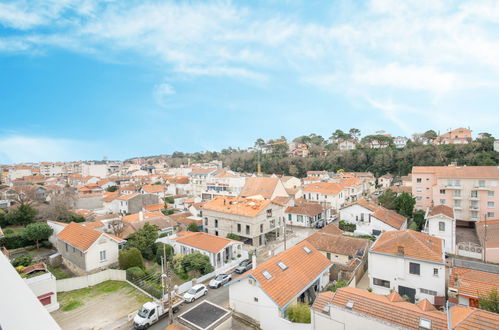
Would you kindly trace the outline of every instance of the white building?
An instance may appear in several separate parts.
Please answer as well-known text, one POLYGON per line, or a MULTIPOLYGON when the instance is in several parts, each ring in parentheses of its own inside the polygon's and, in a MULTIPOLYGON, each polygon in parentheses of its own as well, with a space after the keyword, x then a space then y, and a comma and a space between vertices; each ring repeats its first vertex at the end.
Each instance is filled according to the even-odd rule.
POLYGON ((340 209, 340 220, 356 225, 355 233, 366 235, 373 235, 377 236, 384 232, 399 230, 403 230, 407 228, 407 219, 394 211, 385 208, 365 200, 359 200, 340 209))
POLYGON ((340 209, 345 203, 347 193, 345 187, 337 183, 323 182, 318 182, 316 183, 311 183, 304 186, 303 193, 303 198, 309 201, 321 203, 326 209, 332 209, 336 211, 340 209))
POLYGON ((30 277, 24 278, 25 283, 27 284, 45 308, 50 312, 54 311, 59 309, 59 304, 57 299, 57 295, 56 280, 55 276, 49 272, 46 268, 45 264, 37 264, 35 265, 29 266, 22 270, 22 273, 30 277))
POLYGON ((109 166, 106 164, 84 163, 83 163, 81 167, 82 171, 81 172, 82 176, 93 176, 101 178, 105 178, 110 174, 109 171, 109 166))
POLYGON ((326 220, 326 212, 322 205, 317 203, 309 202, 302 202, 285 208, 284 215, 287 225, 293 226, 306 227, 315 227, 319 220, 326 220))
POLYGON ((356 141, 354 140, 340 140, 338 143, 338 147, 340 151, 345 151, 352 150, 356 149, 356 141))
POLYGON ((297 302, 312 303, 316 293, 323 290, 329 281, 329 269, 332 263, 318 251, 309 242, 303 241, 291 248, 265 261, 252 270, 246 273, 229 284, 229 306, 236 312, 244 314, 257 321, 262 329, 310 329, 310 324, 303 324, 293 323, 285 318, 287 308, 297 302))
POLYGON ((393 141, 397 149, 398 148, 404 148, 406 145, 409 139, 407 137, 401 136, 396 136, 393 141))
POLYGON ((452 208, 444 205, 439 205, 427 210, 425 217, 426 221, 425 225, 424 232, 428 234, 442 239, 443 240, 445 252, 451 254, 455 254, 456 244, 456 220, 454 217, 454 212, 452 208))
POLYGON ((432 304, 441 306, 445 304, 446 287, 445 260, 443 244, 442 240, 424 233, 408 230, 392 231, 383 233, 370 249, 368 261, 370 286, 374 293, 388 295, 392 290, 407 298, 412 302, 428 299, 432 304))
POLYGON ((174 254, 190 254, 198 252, 209 257, 210 262, 215 269, 216 270, 223 267, 224 265, 237 259, 244 259, 248 256, 247 252, 242 249, 242 242, 218 236, 211 235, 201 232, 189 232, 179 232, 178 234, 166 237, 160 238, 156 241, 171 245, 174 249, 174 254))
POLYGON ((381 188, 386 189, 388 189, 391 185, 393 180, 393 176, 390 174, 386 174, 378 178, 378 184, 381 188))

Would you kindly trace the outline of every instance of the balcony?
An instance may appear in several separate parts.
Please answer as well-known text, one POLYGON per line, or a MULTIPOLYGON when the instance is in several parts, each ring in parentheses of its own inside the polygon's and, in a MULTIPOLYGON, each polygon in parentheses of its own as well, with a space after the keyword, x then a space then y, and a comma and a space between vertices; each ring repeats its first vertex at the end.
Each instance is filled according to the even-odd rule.
POLYGON ((477 196, 472 196, 471 195, 470 200, 474 201, 478 201, 479 199, 479 197, 477 196))
POLYGON ((454 185, 445 185, 445 189, 462 189, 462 186, 458 185, 460 186, 454 185))
POLYGON ((460 195, 458 196, 454 195, 453 194, 452 199, 462 199, 462 196, 460 195))
POLYGON ((479 210, 479 206, 477 205, 470 205, 470 210, 479 210))

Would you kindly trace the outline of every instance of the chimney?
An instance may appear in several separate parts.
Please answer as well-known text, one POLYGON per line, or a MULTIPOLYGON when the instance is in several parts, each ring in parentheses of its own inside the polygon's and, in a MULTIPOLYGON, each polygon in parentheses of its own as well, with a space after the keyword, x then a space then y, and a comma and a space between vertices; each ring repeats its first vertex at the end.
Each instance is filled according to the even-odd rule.
POLYGON ((253 253, 252 256, 252 269, 254 270, 256 267, 257 260, 256 257, 256 253, 253 253))
POLYGON ((404 256, 405 252, 404 254, 404 247, 399 245, 397 248, 397 254, 401 256, 404 256))
POLYGON ((143 221, 144 220, 144 216, 142 211, 139 211, 139 221, 143 221))

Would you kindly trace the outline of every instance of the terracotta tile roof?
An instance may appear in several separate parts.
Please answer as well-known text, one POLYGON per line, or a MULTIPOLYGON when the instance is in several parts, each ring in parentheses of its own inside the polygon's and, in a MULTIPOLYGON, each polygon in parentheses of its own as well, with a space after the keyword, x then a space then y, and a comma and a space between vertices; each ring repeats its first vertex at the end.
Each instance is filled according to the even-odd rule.
POLYGON ((260 286, 273 301, 281 308, 285 307, 289 303, 303 290, 310 286, 321 274, 330 268, 331 262, 317 250, 308 241, 302 241, 293 247, 265 261, 249 272, 238 278, 240 279, 250 276, 254 278, 259 282, 260 286), (263 270, 269 272, 272 277, 268 279, 262 274, 263 270), (287 267, 284 271, 279 267, 278 262, 284 263, 287 267), (305 248, 312 252, 307 254, 305 248))
POLYGON ((499 314, 498 314, 483 310, 464 306, 461 305, 451 306, 450 311, 451 325, 452 329, 473 330, 480 330, 499 329, 499 314))
POLYGON ((240 193, 240 197, 247 197, 261 195, 263 198, 268 199, 272 198, 272 194, 273 194, 280 179, 279 178, 263 177, 251 177, 246 179, 246 181, 240 193))
POLYGON ((191 175, 204 175, 208 174, 217 170, 216 168, 193 168, 190 174, 191 175))
POLYGON ((181 212, 183 213, 178 213, 167 216, 170 218, 175 222, 179 224, 183 224, 183 225, 187 226, 191 223, 196 223, 194 220, 188 219, 189 217, 193 216, 191 212, 181 212))
POLYGON ((394 211, 383 207, 383 206, 375 204, 371 202, 364 200, 361 200, 354 202, 344 206, 342 209, 344 209, 353 205, 359 205, 373 212, 372 216, 381 221, 396 229, 401 229, 406 222, 406 218, 394 211))
POLYGON ((441 239, 427 234, 410 230, 404 230, 402 231, 392 231, 384 232, 372 246, 370 251, 397 256, 403 249, 404 256, 407 257, 434 262, 443 263, 443 245, 441 239))
POLYGON ((94 212, 84 209, 75 209, 74 212, 75 213, 84 217, 88 217, 93 215, 94 213, 94 212))
POLYGON ((360 179, 355 177, 345 177, 347 178, 343 178, 340 180, 340 184, 344 187, 349 187, 358 186, 362 184, 360 179))
POLYGON ((311 183, 304 186, 304 192, 310 192, 323 194, 330 195, 335 195, 340 193, 344 188, 344 187, 337 183, 323 182, 319 182, 317 183, 311 183))
POLYGON ((82 251, 86 251, 103 233, 91 228, 89 228, 74 222, 70 222, 57 236, 57 238, 75 247, 82 251))
POLYGON ((162 230, 173 227, 175 226, 175 222, 168 217, 164 216, 165 217, 157 218, 147 219, 143 221, 139 221, 128 223, 125 226, 121 235, 124 238, 128 238, 128 236, 143 228, 146 223, 158 226, 159 229, 162 230))
POLYGON ((318 231, 318 232, 330 234, 335 235, 342 235, 343 233, 344 232, 340 229, 334 224, 331 224, 327 225, 323 228, 318 231))
POLYGON ((104 227, 104 224, 100 221, 94 221, 92 222, 88 222, 82 223, 83 226, 91 228, 97 228, 104 227))
MULTIPOLYGON (((148 220, 156 218, 166 218, 166 216, 162 213, 158 211, 155 211, 151 212, 142 212, 143 218, 143 220, 148 220)), ((140 218, 140 212, 138 213, 131 214, 129 215, 123 216, 122 221, 126 223, 131 223, 141 221, 140 218)))
POLYGON ((22 273, 27 274, 29 274, 35 271, 47 271, 47 269, 44 263, 38 263, 40 264, 36 264, 28 266, 22 270, 22 273))
POLYGON ((190 182, 189 177, 183 176, 178 176, 176 177, 167 179, 170 184, 188 184, 190 182))
POLYGON ((217 196, 213 199, 209 201, 203 206, 203 210, 215 211, 218 212, 243 216, 248 217, 254 217, 258 215, 268 207, 269 207, 272 201, 266 200, 260 200, 245 198, 217 196))
POLYGON ((430 209, 428 214, 429 216, 433 216, 441 214, 445 215, 451 218, 454 218, 454 213, 453 208, 450 207, 445 205, 437 205, 430 209))
POLYGON ((318 175, 322 175, 327 174, 327 171, 321 170, 323 171, 318 170, 320 171, 309 170, 311 171, 307 171, 307 175, 311 175, 315 174, 318 175))
POLYGON ((99 221, 113 219, 117 219, 121 218, 121 214, 105 214, 103 215, 99 215, 94 218, 95 221, 99 221))
POLYGON ((411 194, 412 194, 412 187, 408 186, 393 186, 389 189, 396 193, 401 193, 405 192, 411 194))
POLYGON ((119 200, 128 200, 134 197, 139 195, 139 193, 134 193, 130 194, 124 195, 118 197, 119 200))
POLYGON ((161 185, 145 185, 141 187, 145 192, 150 193, 156 193, 165 192, 165 186, 161 185))
POLYGON ((327 292, 322 292, 317 295, 315 300, 313 304, 313 308, 321 313, 325 307, 329 304, 333 297, 334 293, 335 292, 329 291, 325 291, 327 292))
POLYGON ((447 329, 447 318, 445 313, 428 307, 429 302, 422 301, 416 305, 409 302, 405 302, 397 293, 393 293, 388 296, 377 294, 357 288, 349 287, 345 287, 337 290, 333 295, 320 293, 321 297, 317 305, 314 303, 312 307, 317 311, 324 313, 323 311, 325 304, 324 300, 329 301, 330 304, 347 310, 346 304, 349 302, 353 303, 351 310, 356 313, 377 319, 381 321, 389 323, 405 329, 420 329, 419 325, 421 317, 431 321, 431 330, 442 330, 447 329))
POLYGON ((370 241, 366 239, 352 237, 335 234, 331 234, 320 230, 305 239, 312 244, 317 250, 325 252, 330 252, 335 254, 356 257, 362 258, 367 252, 370 241))
POLYGON ((476 227, 476 232, 479 239, 481 245, 487 248, 499 248, 499 219, 489 219, 491 220, 482 221, 475 223, 476 227), (487 235, 485 241, 485 228, 487 228, 487 235), (486 223, 487 227, 484 227, 486 223))
POLYGON ((119 197, 120 191, 119 193, 119 189, 118 191, 112 192, 108 192, 104 193, 104 197, 102 199, 103 202, 111 202, 119 197))
POLYGON ((165 209, 165 204, 163 203, 156 203, 158 204, 153 204, 145 206, 144 207, 145 210, 150 211, 159 211, 165 209))
POLYGON ((229 244, 237 241, 222 237, 209 234, 202 232, 181 232, 176 235, 178 237, 171 239, 179 243, 214 253, 218 253, 222 250, 229 244))
POLYGON ((283 206, 288 203, 291 199, 292 197, 277 196, 271 201, 275 204, 277 204, 283 206))
POLYGON ((449 278, 449 288, 453 288, 458 290, 458 294, 467 296, 476 297, 482 296, 488 294, 491 290, 495 289, 499 290, 499 274, 496 274, 458 267, 454 267, 451 271, 449 278))
POLYGON ((435 174, 439 178, 495 178, 495 179, 499 178, 499 167, 495 166, 456 166, 453 165, 449 166, 414 166, 412 169, 412 174, 435 174))

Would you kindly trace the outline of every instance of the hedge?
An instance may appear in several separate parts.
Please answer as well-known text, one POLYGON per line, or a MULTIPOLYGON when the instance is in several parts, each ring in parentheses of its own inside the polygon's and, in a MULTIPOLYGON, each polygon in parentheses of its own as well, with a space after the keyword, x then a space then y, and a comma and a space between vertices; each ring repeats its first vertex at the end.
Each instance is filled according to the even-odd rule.
POLYGON ((0 246, 3 246, 8 249, 15 249, 33 245, 37 245, 36 244, 35 242, 28 239, 23 235, 21 234, 17 234, 19 235, 6 236, 0 239, 0 246))

